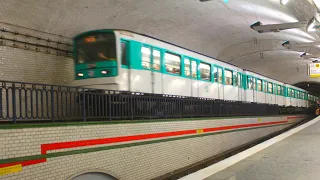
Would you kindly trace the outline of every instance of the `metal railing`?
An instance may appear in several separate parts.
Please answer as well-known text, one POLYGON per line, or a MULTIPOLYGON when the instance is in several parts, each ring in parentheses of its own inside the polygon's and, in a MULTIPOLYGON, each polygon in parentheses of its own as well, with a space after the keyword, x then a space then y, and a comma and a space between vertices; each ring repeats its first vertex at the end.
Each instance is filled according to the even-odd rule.
POLYGON ((155 119, 203 117, 230 116, 264 116, 277 115, 283 112, 279 106, 275 105, 251 103, 227 101, 212 99, 177 96, 157 94, 147 94, 128 92, 109 90, 81 88, 73 87, 42 84, 4 81, 0 81, 0 122, 14 122, 12 123, 31 121, 66 121, 79 120, 83 121, 92 120, 112 120, 155 119))

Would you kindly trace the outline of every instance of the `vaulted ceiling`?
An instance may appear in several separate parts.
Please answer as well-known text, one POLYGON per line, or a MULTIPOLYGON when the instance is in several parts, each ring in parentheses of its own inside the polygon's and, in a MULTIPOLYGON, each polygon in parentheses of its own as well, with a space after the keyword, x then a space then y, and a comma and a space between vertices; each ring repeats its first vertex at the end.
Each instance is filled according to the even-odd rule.
POLYGON ((289 22, 306 21, 315 16, 318 11, 313 0, 290 0, 286 6, 281 5, 279 0, 229 0, 228 4, 221 0, 215 0, 203 2, 196 0, 76 0, 1 0, 0 7, 0 21, 70 37, 87 30, 110 28, 126 29, 150 35, 220 59, 220 60, 232 63, 242 68, 251 70, 275 79, 288 83, 297 83, 303 81, 311 81, 320 82, 318 79, 310 79, 307 74, 307 63, 312 62, 300 57, 301 52, 316 52, 320 50, 318 46, 289 50, 280 44, 288 40, 293 43, 297 43, 319 41, 319 34, 315 32, 307 32, 305 28, 287 30, 276 33, 259 33, 250 28, 251 24, 260 21, 264 24, 284 23, 289 22))

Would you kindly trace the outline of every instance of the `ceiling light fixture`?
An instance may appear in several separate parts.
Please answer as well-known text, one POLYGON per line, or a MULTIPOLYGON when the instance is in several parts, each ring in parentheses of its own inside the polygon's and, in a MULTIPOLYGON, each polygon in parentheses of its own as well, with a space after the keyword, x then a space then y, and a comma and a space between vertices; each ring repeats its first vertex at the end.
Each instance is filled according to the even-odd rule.
POLYGON ((280 2, 282 5, 286 5, 289 1, 290 0, 280 0, 280 2))
POLYGON ((307 31, 309 32, 313 32, 316 31, 315 24, 316 26, 316 20, 314 16, 308 23, 307 27, 307 31))

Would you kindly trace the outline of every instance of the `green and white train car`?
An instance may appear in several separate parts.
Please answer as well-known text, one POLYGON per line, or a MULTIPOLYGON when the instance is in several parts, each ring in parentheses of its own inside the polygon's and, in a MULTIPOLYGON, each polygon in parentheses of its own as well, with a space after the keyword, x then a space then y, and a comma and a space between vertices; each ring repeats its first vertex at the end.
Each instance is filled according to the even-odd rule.
POLYGON ((281 106, 285 106, 285 96, 284 91, 285 87, 284 83, 275 80, 261 75, 250 71, 245 70, 247 85, 245 88, 246 90, 246 100, 250 102, 264 103, 271 104, 277 104, 281 106))
POLYGON ((114 30, 100 30, 81 34, 74 38, 76 66, 76 80, 74 85, 84 87, 110 89, 114 90, 176 95, 186 96, 201 97, 239 101, 244 100, 242 96, 242 89, 238 84, 238 74, 241 75, 242 70, 237 67, 180 47, 146 36, 126 31, 114 30))
POLYGON ((296 106, 303 107, 307 106, 308 97, 313 97, 303 90, 266 77, 250 71, 246 71, 236 66, 222 62, 213 58, 187 49, 152 37, 145 35, 123 30, 110 30, 96 30, 87 32, 77 35, 74 39, 75 77, 74 86, 91 88, 148 93, 174 95, 198 97, 220 99, 225 100, 275 104, 282 106, 296 106), (294 95, 290 96, 289 89, 294 89, 294 95))
POLYGON ((286 83, 286 88, 287 92, 286 97, 286 105, 289 106, 306 107, 308 107, 308 100, 307 95, 308 97, 308 92, 303 89, 287 84, 286 83))

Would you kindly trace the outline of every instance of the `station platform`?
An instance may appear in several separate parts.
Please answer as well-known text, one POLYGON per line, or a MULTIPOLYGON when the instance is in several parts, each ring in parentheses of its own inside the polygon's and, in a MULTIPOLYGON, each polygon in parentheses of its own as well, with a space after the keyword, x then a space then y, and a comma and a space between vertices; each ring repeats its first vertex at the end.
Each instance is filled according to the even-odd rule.
POLYGON ((304 124, 253 147, 249 149, 201 170, 180 179, 181 180, 193 180, 197 179, 214 180, 289 180, 320 180, 320 117, 318 117, 304 124))

